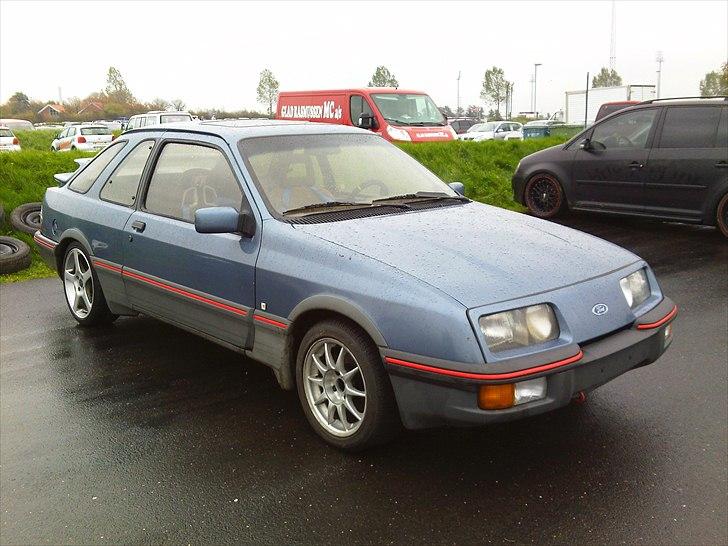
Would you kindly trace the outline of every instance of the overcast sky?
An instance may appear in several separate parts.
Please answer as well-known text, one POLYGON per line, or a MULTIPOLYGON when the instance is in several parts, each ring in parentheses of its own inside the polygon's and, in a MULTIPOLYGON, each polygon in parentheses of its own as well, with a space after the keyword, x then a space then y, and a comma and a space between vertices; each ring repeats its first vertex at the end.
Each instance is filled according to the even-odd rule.
MULTIPOLYGON (((269 3, 221 2, 40 2, 0 1, 0 102, 19 89, 35 99, 57 99, 60 85, 63 97, 82 96, 104 87, 108 66, 118 67, 135 97, 145 101, 158 97, 183 100, 189 108, 262 109, 254 95, 261 69, 268 67, 276 74, 282 90, 336 88, 365 86, 377 65, 385 65, 395 74, 401 86, 427 91, 439 105, 456 106, 456 77, 461 70, 461 105, 480 104, 479 94, 484 70, 494 65, 504 68, 507 78, 515 83, 514 111, 530 110, 532 64, 540 62, 537 91, 538 110, 551 112, 564 107, 564 91, 583 89, 587 70, 593 73, 609 63, 612 1, 534 2, 293 2, 269 3)), ((728 59, 728 1, 616 2, 616 67, 626 84, 655 83, 657 50, 664 51, 662 96, 696 95, 700 78, 728 59)))

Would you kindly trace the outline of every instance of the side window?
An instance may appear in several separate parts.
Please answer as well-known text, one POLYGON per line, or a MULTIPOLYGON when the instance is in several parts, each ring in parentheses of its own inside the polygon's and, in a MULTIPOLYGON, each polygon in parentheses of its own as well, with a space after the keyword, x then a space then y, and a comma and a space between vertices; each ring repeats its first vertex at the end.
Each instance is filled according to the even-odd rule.
POLYGON ((363 112, 371 115, 374 115, 369 105, 362 95, 352 95, 350 98, 350 115, 352 124, 356 126, 358 125, 359 118, 363 112))
POLYGON ((669 107, 666 114, 659 145, 660 148, 713 148, 719 123, 721 107, 711 106, 692 106, 690 107, 669 107))
POLYGON ((101 152, 84 168, 74 177, 69 186, 71 190, 81 193, 85 193, 93 184, 101 173, 120 151, 127 142, 119 142, 110 145, 101 152))
POLYGON ((715 146, 720 148, 724 148, 728 147, 728 108, 724 107, 722 109, 720 122, 719 123, 715 146))
POLYGON ((242 191, 224 155, 217 149, 201 145, 180 143, 170 143, 165 145, 157 161, 146 195, 145 208, 148 212, 188 222, 194 222, 194 215, 197 209, 218 206, 230 206, 239 211, 241 207, 242 191))
POLYGON ((146 126, 155 125, 158 123, 156 117, 154 116, 148 116, 146 119, 146 126))
POLYGON ((138 188, 145 165, 154 146, 154 140, 146 140, 137 145, 121 162, 117 167, 103 187, 100 193, 100 198, 107 201, 126 206, 133 206, 135 201, 138 188))
POLYGON ((66 128, 59 134, 58 139, 62 139, 66 137, 68 133, 68 128, 66 128))
POLYGON ((76 133, 76 128, 74 127, 72 127, 68 129, 67 137, 73 137, 76 133))
POLYGON ((128 127, 128 129, 134 129, 139 127, 139 118, 135 117, 132 117, 129 122, 128 127))
POLYGON ((591 140, 602 144, 608 149, 641 149, 646 147, 647 141, 658 111, 656 108, 648 108, 622 114, 596 125, 593 131, 591 140))

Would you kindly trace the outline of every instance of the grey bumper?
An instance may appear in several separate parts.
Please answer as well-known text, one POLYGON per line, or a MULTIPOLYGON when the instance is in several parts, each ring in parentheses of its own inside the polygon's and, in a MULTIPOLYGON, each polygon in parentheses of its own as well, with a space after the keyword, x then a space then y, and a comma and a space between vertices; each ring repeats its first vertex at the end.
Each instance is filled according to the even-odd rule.
MULTIPOLYGON (((402 421, 406 428, 415 429, 448 425, 475 426, 513 420, 550 411, 565 406, 580 392, 588 392, 633 369, 653 363, 663 354, 672 339, 666 337, 665 330, 674 320, 677 310, 673 302, 666 297, 661 303, 629 328, 580 347, 581 358, 563 359, 550 368, 550 364, 530 368, 534 372, 507 379, 493 379, 484 374, 488 379, 455 376, 433 371, 439 369, 432 366, 409 367, 392 362, 405 362, 400 352, 395 359, 388 355, 392 351, 382 350, 398 404, 402 421), (481 384, 511 382, 538 377, 547 377, 546 398, 503 410, 481 410, 477 403, 477 391, 481 384)), ((412 355, 410 364, 417 361, 418 356, 412 355)), ((442 368, 441 372, 451 372, 442 368)))

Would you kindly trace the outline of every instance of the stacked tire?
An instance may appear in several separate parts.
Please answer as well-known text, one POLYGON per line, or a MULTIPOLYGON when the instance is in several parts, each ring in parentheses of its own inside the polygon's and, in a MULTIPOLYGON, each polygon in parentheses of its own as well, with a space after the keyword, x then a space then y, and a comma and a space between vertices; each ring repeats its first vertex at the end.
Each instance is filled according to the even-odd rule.
MULTIPOLYGON (((8 236, 0 236, 0 274, 14 273, 28 268, 31 263, 31 250, 28 244, 16 238, 8 236)), ((10 224, 15 230, 32 235, 40 228, 40 217, 41 203, 27 203, 14 209, 10 216, 10 224)), ((4 208, 0 205, 0 226, 4 225, 5 217, 4 208)))

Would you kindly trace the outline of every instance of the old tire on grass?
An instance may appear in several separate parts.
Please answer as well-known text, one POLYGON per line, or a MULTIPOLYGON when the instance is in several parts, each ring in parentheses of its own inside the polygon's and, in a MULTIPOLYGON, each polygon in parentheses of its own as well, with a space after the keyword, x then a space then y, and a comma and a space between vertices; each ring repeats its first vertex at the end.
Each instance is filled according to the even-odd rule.
POLYGON ((24 242, 12 237, 0 236, 0 274, 7 274, 16 272, 28 268, 31 262, 30 247, 24 242))
POLYGON ((41 202, 34 202, 32 203, 28 203, 15 208, 11 214, 10 221, 13 228, 21 232, 27 233, 32 235, 41 228, 41 202))

